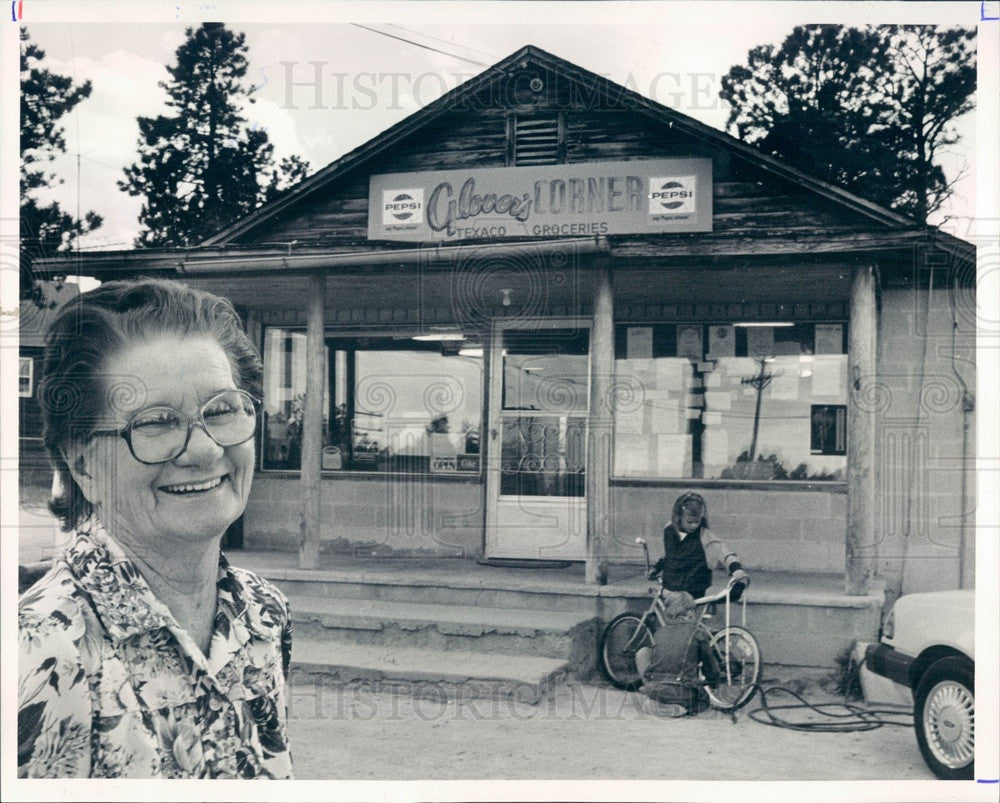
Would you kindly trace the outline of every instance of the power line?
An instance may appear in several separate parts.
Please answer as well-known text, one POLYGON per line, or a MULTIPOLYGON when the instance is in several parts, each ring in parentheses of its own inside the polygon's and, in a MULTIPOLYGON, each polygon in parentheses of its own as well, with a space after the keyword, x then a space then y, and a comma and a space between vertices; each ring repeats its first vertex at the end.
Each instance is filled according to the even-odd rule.
POLYGON ((80 155, 82 159, 95 164, 117 172, 123 171, 125 167, 124 165, 111 165, 105 162, 99 161, 85 155, 80 155))
POLYGON ((387 27, 392 27, 403 31, 421 36, 449 45, 462 48, 472 52, 487 56, 495 61, 497 60, 495 54, 466 46, 452 42, 424 33, 393 24, 386 23, 387 27))
POLYGON ((350 23, 352 26, 399 41, 424 49, 460 60, 485 68, 490 65, 456 54, 447 52, 403 37, 397 36, 387 32, 356 23, 350 23))
POLYGON ((106 242, 98 244, 78 247, 77 251, 90 250, 109 250, 114 246, 127 245, 131 245, 132 241, 119 241, 117 242, 106 242))
MULTIPOLYGON (((76 129, 76 219, 74 223, 75 234, 74 243, 76 254, 80 253, 80 238, 82 226, 81 211, 81 140, 78 103, 73 110, 76 129)), ((70 33, 71 57, 75 65, 75 37, 71 28, 70 33)))

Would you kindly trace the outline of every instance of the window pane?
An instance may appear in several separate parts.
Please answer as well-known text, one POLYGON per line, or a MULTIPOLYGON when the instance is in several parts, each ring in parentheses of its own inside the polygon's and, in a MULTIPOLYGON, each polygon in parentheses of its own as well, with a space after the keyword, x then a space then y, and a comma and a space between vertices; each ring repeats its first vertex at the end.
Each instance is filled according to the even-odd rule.
POLYGON ((353 468, 431 471, 478 471, 483 378, 481 358, 442 354, 438 351, 416 350, 397 347, 355 352, 356 376, 352 430, 353 468))
POLYGON ((501 456, 501 494, 524 496, 583 496, 585 491, 586 418, 582 416, 554 415, 525 416, 505 415, 503 422, 503 440, 501 456))
MULTIPOLYGON (((264 355, 264 385, 262 443, 262 465, 264 469, 299 469, 301 464, 301 437, 306 385, 306 336, 304 332, 270 327, 265 330, 264 355)), ((327 441, 330 403, 326 366, 329 360, 324 357, 323 442, 327 441)))
POLYGON ((843 479, 846 468, 846 418, 847 386, 846 325, 839 323, 755 327, 697 323, 691 324, 617 327, 616 348, 614 472, 617 476, 750 479, 843 479))
POLYGON ((511 330, 504 333, 504 358, 503 410, 532 410, 556 412, 586 412, 589 403, 588 388, 589 363, 588 350, 589 334, 588 330, 562 329, 545 329, 528 331, 511 330))
POLYGON ((813 453, 813 407, 817 404, 846 404, 847 356, 841 355, 781 356, 767 359, 735 358, 720 359, 706 379, 704 423, 704 476, 743 479, 842 479, 846 468, 846 452, 841 450, 840 455, 813 453))
POLYGON ((694 364, 686 358, 660 357, 656 358, 623 359, 616 361, 615 394, 615 450, 614 473, 619 476, 646 477, 692 477, 693 440, 690 428, 691 416, 700 414, 694 397, 695 381, 694 364))
MULTIPOLYGON (((482 357, 459 356, 454 343, 418 342, 405 336, 370 338, 328 337, 324 365, 323 470, 408 470, 442 472, 479 472, 483 375, 482 357)), ((268 469, 300 469, 301 412, 305 383, 305 332, 268 327, 265 334, 265 422, 263 440, 263 468, 268 469)))
POLYGON ((504 409, 515 410, 566 411, 586 411, 588 407, 588 356, 570 355, 509 355, 504 358, 504 409))
POLYGON ((33 394, 33 358, 29 357, 19 357, 19 397, 31 397, 33 394))

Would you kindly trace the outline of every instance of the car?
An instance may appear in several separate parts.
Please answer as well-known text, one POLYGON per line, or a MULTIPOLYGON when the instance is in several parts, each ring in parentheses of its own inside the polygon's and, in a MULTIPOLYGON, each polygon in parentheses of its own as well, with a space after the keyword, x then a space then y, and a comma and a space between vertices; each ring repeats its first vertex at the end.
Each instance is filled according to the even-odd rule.
POLYGON ((938 778, 949 780, 973 779, 975 728, 974 589, 906 594, 900 597, 886 616, 878 643, 867 646, 864 665, 873 672, 908 687, 913 691, 916 738, 924 760, 938 778))

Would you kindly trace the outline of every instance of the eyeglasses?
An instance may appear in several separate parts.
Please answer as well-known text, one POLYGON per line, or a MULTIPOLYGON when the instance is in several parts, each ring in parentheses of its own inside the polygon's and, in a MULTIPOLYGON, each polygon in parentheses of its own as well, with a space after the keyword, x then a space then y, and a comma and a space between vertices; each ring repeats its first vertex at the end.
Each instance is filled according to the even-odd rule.
POLYGON ((169 462, 183 453, 187 448, 193 428, 200 427, 213 442, 223 447, 235 446, 252 438, 257 429, 257 402, 251 395, 241 390, 219 392, 201 406, 194 418, 168 406, 151 407, 136 412, 123 429, 93 431, 90 436, 120 436, 126 441, 133 457, 139 462, 151 465, 169 462))

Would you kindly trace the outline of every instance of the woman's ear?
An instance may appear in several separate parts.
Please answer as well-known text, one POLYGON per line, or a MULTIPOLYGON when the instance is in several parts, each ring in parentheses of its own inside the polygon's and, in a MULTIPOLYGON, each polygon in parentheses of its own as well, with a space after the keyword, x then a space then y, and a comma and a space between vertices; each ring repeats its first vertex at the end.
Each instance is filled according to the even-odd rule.
POLYGON ((94 459, 93 440, 84 441, 74 440, 60 450, 73 479, 80 488, 85 498, 92 504, 97 504, 96 484, 94 470, 94 459))

